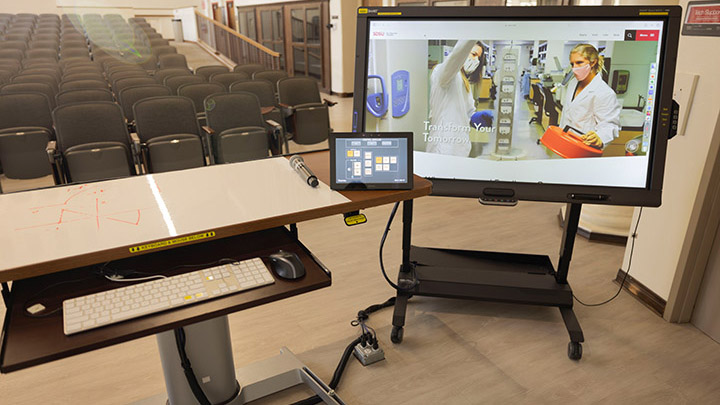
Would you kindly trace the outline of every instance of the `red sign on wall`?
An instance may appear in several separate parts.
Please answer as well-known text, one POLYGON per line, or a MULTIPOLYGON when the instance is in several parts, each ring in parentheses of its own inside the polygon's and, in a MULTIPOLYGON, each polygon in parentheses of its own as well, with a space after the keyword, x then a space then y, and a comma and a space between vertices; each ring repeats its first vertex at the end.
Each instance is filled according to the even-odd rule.
POLYGON ((706 36, 715 36, 720 37, 720 1, 714 0, 695 0, 688 3, 685 16, 682 33, 683 35, 706 36))
POLYGON ((698 5, 690 6, 687 13, 686 22, 688 24, 720 24, 720 4, 711 4, 707 5, 698 5))

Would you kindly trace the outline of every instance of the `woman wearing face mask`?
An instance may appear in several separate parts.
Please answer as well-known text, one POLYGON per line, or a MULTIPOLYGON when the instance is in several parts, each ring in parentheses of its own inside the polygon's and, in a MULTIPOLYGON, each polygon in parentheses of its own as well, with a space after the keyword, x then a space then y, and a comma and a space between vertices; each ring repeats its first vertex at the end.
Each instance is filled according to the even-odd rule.
POLYGON ((563 128, 568 125, 584 133, 581 137, 585 144, 601 149, 618 137, 620 126, 620 115, 621 107, 617 100, 615 92, 602 80, 603 56, 599 55, 597 50, 592 44, 580 44, 573 48, 569 57, 574 76, 567 85, 567 89, 563 101, 563 108, 559 127, 563 128))
POLYGON ((468 77, 484 64, 484 49, 481 42, 469 40, 459 40, 448 57, 441 63, 435 66, 430 76, 430 102, 429 121, 426 152, 467 157, 471 149, 471 145, 469 136, 471 115, 476 111, 469 84, 468 77))

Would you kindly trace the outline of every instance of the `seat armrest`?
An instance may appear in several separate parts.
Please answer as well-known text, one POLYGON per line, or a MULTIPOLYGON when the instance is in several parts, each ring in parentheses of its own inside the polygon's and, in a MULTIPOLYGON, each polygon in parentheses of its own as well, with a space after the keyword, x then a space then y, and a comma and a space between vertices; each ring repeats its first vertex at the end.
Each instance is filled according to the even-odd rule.
POLYGON ((305 103, 296 105, 294 107, 295 110, 306 108, 326 108, 330 107, 325 103, 321 102, 313 102, 309 103, 305 103))
POLYGON ((269 119, 265 121, 265 122, 272 127, 273 135, 276 140, 282 143, 279 145, 280 153, 282 153, 282 146, 285 145, 285 153, 289 153, 289 146, 288 142, 287 135, 284 131, 282 126, 274 120, 269 119))
POLYGON ((268 125, 274 128, 275 130, 282 129, 282 126, 278 123, 275 121, 271 119, 269 119, 265 121, 268 125))
POLYGON ((131 149, 132 159, 135 166, 135 170, 137 174, 144 174, 143 161, 144 163, 143 149, 144 145, 137 134, 129 131, 129 135, 131 142, 131 149))
POLYGON ((140 139, 138 135, 135 133, 130 133, 131 143, 132 148, 134 153, 139 154, 142 148, 143 144, 140 139))
POLYGON ((264 106, 266 107, 261 107, 261 114, 266 114, 271 112, 276 108, 273 106, 264 106))
POLYGON ((334 102, 327 99, 323 99, 323 102, 327 105, 329 106, 327 107, 331 107, 337 104, 337 102, 334 102))
POLYGON ((52 140, 50 141, 49 141, 46 147, 46 151, 50 164, 54 164, 56 163, 57 153, 57 141, 52 140))
POLYGON ((52 140, 48 142, 46 148, 46 152, 50 165, 51 165, 54 183, 57 185, 65 183, 66 181, 61 165, 62 156, 57 149, 57 141, 52 140))
POLYGON ((278 105, 281 109, 283 116, 284 117, 288 117, 294 114, 295 110, 294 106, 291 106, 287 104, 283 103, 279 103, 278 105))
POLYGON ((203 132, 202 137, 205 151, 206 150, 209 163, 212 165, 216 163, 215 157, 215 153, 213 145, 212 136, 216 133, 210 126, 204 125, 201 127, 203 132))

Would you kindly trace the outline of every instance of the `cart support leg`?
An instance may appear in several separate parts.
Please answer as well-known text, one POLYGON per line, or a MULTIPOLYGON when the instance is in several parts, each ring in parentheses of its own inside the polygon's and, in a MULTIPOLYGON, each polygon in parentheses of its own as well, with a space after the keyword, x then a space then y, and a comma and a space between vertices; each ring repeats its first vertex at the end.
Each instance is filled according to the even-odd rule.
MULTIPOLYGON (((410 261, 411 237, 413 209, 413 200, 408 200, 403 202, 403 223, 402 246, 402 262, 398 279, 398 285, 403 286, 407 286, 412 285, 413 281, 409 279, 410 274, 413 265, 410 261)), ((400 343, 403 338, 403 329, 406 315, 407 303, 412 293, 403 291, 397 291, 392 322, 393 326, 391 334, 391 341, 394 343, 400 343)))
POLYGON ((581 209, 582 204, 576 203, 568 203, 564 223, 562 240, 561 243, 560 254, 556 276, 557 282, 561 284, 567 284, 567 277, 576 235, 578 227, 581 209))

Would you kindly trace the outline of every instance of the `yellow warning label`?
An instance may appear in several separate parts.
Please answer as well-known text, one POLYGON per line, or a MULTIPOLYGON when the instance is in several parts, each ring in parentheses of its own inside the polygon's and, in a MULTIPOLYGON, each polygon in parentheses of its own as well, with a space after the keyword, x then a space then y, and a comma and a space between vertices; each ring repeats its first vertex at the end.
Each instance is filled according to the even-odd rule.
POLYGON ((132 247, 129 248, 130 253, 135 253, 154 249, 161 248, 184 243, 190 242, 202 239, 214 237, 216 233, 213 231, 208 232, 167 240, 155 242, 143 245, 132 247))
POLYGON ((357 215, 349 216, 344 218, 344 220, 347 226, 351 226, 364 223, 367 222, 367 217, 363 214, 359 214, 357 215))
POLYGON ((666 11, 664 12, 639 12, 639 15, 667 15, 670 13, 666 11))
POLYGON ((379 17, 380 16, 397 15, 402 15, 402 12, 378 12, 379 17))
POLYGON ((358 14, 366 14, 368 13, 368 9, 366 8, 359 8, 358 10, 358 14))

